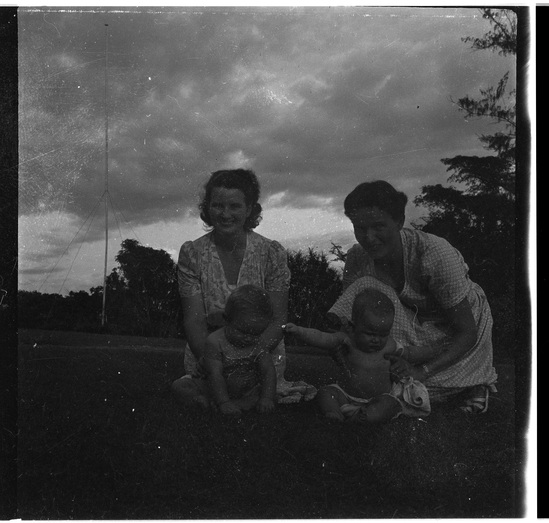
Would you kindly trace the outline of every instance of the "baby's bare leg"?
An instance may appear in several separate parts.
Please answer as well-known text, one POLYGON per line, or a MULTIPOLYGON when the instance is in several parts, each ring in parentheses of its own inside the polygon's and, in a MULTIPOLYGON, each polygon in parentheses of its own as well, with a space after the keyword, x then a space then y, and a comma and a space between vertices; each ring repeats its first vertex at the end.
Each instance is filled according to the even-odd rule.
POLYGON ((234 403, 239 406, 242 410, 246 411, 252 409, 257 405, 259 398, 259 394, 249 394, 241 397, 241 398, 233 400, 234 403))
POLYGON ((388 422, 392 419, 403 409, 397 399, 387 394, 385 394, 374 398, 366 405, 362 407, 358 412, 349 419, 349 421, 377 424, 388 422))
POLYGON ((341 391, 335 387, 327 386, 320 389, 317 394, 315 399, 321 410, 329 420, 344 421, 344 417, 340 409, 341 405, 349 402, 341 391))

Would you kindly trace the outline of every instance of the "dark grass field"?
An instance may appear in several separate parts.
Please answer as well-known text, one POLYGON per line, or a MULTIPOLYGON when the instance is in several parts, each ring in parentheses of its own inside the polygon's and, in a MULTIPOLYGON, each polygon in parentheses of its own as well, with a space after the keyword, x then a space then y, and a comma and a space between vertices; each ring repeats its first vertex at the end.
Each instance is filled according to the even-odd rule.
MULTIPOLYGON (((242 519, 394 518, 510 518, 523 516, 523 468, 522 436, 515 428, 514 367, 508 362, 496 363, 499 392, 492 396, 487 414, 467 417, 454 403, 436 404, 431 415, 424 419, 400 418, 383 427, 326 423, 310 403, 280 406, 271 416, 249 413, 238 420, 182 410, 169 393, 170 381, 183 374, 183 353, 173 348, 180 341, 41 331, 20 331, 19 354, 18 518, 27 519, 242 519)), ((303 379, 318 386, 329 381, 333 362, 325 356, 289 349, 286 379, 303 379)))

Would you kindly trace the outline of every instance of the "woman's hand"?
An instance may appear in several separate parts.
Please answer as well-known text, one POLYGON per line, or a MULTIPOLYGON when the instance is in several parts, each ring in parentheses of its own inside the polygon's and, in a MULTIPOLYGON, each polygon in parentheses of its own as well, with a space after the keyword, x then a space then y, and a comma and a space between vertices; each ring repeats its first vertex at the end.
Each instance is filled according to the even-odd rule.
POLYGON ((234 403, 231 401, 227 401, 223 403, 222 403, 218 406, 221 413, 225 415, 236 416, 240 416, 242 412, 240 408, 234 403))
POLYGON ((422 381, 426 378, 425 373, 421 367, 416 367, 400 356, 394 353, 385 354, 384 358, 391 362, 390 371, 392 380, 396 382, 400 381, 402 378, 411 377, 415 380, 422 381))
POLYGON ((275 408, 275 404, 273 399, 269 397, 261 397, 258 402, 256 407, 259 413, 268 413, 274 411, 275 408))
POLYGON ((226 323, 224 316, 224 310, 214 310, 208 314, 207 319, 207 323, 210 327, 211 330, 216 329, 223 327, 226 323))
POLYGON ((446 319, 452 330, 452 335, 442 339, 432 344, 423 346, 408 346, 403 349, 409 364, 408 366, 401 362, 397 363, 396 354, 384 356, 392 362, 391 371, 396 376, 400 373, 401 377, 408 375, 419 381, 423 381, 429 377, 453 365, 462 358, 475 344, 477 337, 477 328, 470 304, 466 297, 460 303, 453 308, 444 311, 446 319), (428 365, 429 373, 420 365, 424 363, 428 365))

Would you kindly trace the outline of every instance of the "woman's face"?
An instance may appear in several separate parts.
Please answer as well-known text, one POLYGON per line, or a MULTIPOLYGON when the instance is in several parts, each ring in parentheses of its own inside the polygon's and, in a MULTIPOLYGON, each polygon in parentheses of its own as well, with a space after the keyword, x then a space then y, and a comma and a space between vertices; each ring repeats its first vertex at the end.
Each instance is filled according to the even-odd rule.
POLYGON ((238 189, 229 189, 221 187, 217 187, 212 190, 209 207, 209 213, 212 224, 216 231, 225 234, 234 234, 244 230, 244 225, 251 212, 251 207, 246 205, 244 193, 238 189))
POLYGON ((373 260, 379 260, 388 258, 400 252, 401 245, 400 240, 400 231, 403 225, 403 220, 395 221, 387 212, 382 210, 377 207, 365 207, 355 211, 351 219, 354 229, 355 238, 373 260))

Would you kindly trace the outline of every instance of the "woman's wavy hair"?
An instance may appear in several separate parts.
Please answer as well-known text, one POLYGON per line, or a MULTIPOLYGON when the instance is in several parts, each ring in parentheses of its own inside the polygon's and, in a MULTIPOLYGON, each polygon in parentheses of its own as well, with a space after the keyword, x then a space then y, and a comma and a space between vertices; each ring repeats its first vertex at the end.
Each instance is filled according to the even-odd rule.
POLYGON ((251 207, 251 213, 244 225, 245 230, 249 231, 257 227, 261 220, 262 208, 258 201, 260 196, 260 186, 257 178, 255 174, 252 170, 242 169, 232 169, 228 170, 220 170, 213 172, 204 187, 204 196, 199 204, 200 216, 206 225, 212 227, 209 209, 213 188, 238 189, 244 194, 246 205, 251 207))
POLYGON ((369 182, 365 182, 360 184, 352 191, 347 196, 344 201, 344 211, 346 216, 352 219, 353 214, 360 209, 368 207, 376 207, 388 213, 395 221, 404 220, 405 216, 405 209, 408 199, 405 193, 396 190, 392 185, 385 181, 380 180, 369 182))

